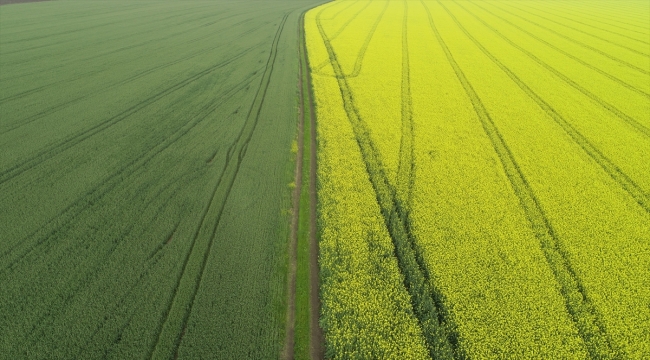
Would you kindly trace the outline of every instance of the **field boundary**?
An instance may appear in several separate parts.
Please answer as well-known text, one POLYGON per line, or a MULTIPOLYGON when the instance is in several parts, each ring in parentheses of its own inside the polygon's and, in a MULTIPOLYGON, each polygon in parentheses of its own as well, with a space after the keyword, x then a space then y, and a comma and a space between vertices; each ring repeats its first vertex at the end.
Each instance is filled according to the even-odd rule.
MULTIPOLYGON (((301 42, 302 33, 300 28, 301 22, 299 19, 298 30, 298 52, 299 60, 298 79, 297 83, 299 99, 297 129, 297 148, 295 161, 296 165, 294 175, 294 182, 295 186, 292 192, 291 224, 289 242, 288 259, 289 257, 287 300, 287 311, 284 346, 281 358, 287 360, 293 360, 295 357, 295 349, 296 305, 297 301, 296 297, 297 269, 298 265, 297 252, 299 233, 299 223, 301 212, 301 201, 303 178, 304 148, 304 125, 305 121, 304 96, 303 50, 301 42)), ((304 11, 299 17, 304 17, 304 11)))
POLYGON ((317 183, 317 123, 311 78, 311 67, 307 53, 304 20, 304 13, 300 20, 300 28, 302 32, 302 38, 301 45, 303 49, 304 62, 306 70, 305 76, 307 95, 309 106, 309 135, 310 139, 309 146, 309 253, 309 311, 310 315, 309 324, 310 344, 309 349, 311 359, 324 359, 325 349, 325 341, 324 334, 319 322, 321 307, 320 288, 319 253, 318 208, 317 207, 318 202, 317 183))
MULTIPOLYGON (((561 244, 532 189, 523 174, 513 155, 482 102, 454 58, 435 25, 429 7, 421 0, 421 2, 428 14, 430 25, 452 68, 470 100, 485 132, 499 158, 505 173, 516 195, 536 237, 540 243, 541 249, 557 282, 560 287, 559 291, 564 298, 566 307, 584 342, 591 357, 601 359, 613 359, 619 356, 613 346, 598 312, 586 296, 583 286, 568 260, 568 255, 561 244)), ((439 0, 438 3, 453 17, 447 8, 439 0)))
POLYGON ((289 293, 285 342, 281 358, 287 360, 297 358, 324 359, 324 335, 319 323, 321 306, 319 293, 320 289, 319 284, 320 280, 318 259, 317 194, 316 152, 317 148, 315 111, 312 93, 309 62, 307 52, 304 24, 306 10, 299 15, 298 28, 298 44, 299 66, 298 92, 299 96, 298 147, 296 159, 295 187, 293 195, 292 224, 289 255, 290 271, 288 278, 289 293), (298 283, 307 293, 298 298, 298 283), (300 334, 298 340, 296 334, 300 334))

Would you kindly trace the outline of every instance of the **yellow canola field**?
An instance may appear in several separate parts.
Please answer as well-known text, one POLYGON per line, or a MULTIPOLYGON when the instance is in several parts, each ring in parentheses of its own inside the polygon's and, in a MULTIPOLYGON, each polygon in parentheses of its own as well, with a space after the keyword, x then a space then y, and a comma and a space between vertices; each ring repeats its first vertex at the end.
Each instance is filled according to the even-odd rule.
POLYGON ((650 23, 638 14, 650 11, 648 3, 626 0, 621 8, 602 2, 560 3, 556 2, 340 0, 317 7, 306 14, 305 30, 318 122, 319 225, 321 230, 322 324, 325 333, 328 358, 377 358, 399 358, 409 351, 418 357, 491 359, 495 358, 550 359, 619 358, 642 359, 650 357, 650 136, 650 23), (418 276, 427 280, 426 294, 416 285, 418 276), (434 315, 423 312, 432 302, 434 315))
MULTIPOLYGON (((340 96, 316 96, 318 119, 329 119, 318 124, 319 151, 318 155, 320 252, 322 314, 320 324, 325 329, 327 345, 326 354, 329 358, 426 359, 427 355, 421 331, 413 314, 408 294, 402 285, 402 279, 384 223, 371 186, 368 181, 356 141, 342 105, 340 96)), ((336 79, 330 76, 313 76, 313 88, 328 89, 331 94, 338 90, 336 79)), ((312 58, 312 54, 327 53, 322 43, 307 40, 307 47, 311 64, 318 64, 318 57, 312 58)), ((313 11, 306 15, 306 34, 317 32, 313 11)))

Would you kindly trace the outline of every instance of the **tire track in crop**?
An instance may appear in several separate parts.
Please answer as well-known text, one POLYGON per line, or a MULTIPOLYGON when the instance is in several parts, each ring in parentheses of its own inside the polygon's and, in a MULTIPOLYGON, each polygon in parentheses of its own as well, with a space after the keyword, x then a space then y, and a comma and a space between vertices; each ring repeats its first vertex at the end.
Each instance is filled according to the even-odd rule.
POLYGON ((402 70, 401 93, 401 118, 402 124, 397 177, 397 184, 398 198, 401 202, 400 206, 408 212, 410 212, 412 188, 414 180, 413 144, 414 140, 413 131, 412 102, 410 84, 408 33, 408 1, 404 0, 404 12, 402 26, 402 70))
MULTIPOLYGON (((448 11, 449 14, 458 26, 473 43, 505 73, 550 117, 587 153, 608 175, 633 197, 638 204, 650 213, 650 200, 644 190, 639 186, 621 170, 576 129, 550 105, 545 101, 518 77, 506 66, 502 63, 492 54, 462 26, 452 13, 448 11)), ((460 3, 456 4, 468 12, 460 3)), ((480 22, 480 18, 476 17, 480 22)))
POLYGON ((632 117, 624 113, 614 106, 602 99, 557 70, 530 52, 508 38, 478 17, 470 12, 479 21, 511 45, 526 55, 538 64, 571 86, 620 119, 626 122, 639 132, 648 137, 650 137, 650 129, 645 126, 632 117))
MULTIPOLYGON (((600 21, 596 19, 604 19, 611 20, 618 23, 625 25, 636 27, 646 30, 648 29, 647 26, 639 25, 636 21, 644 22, 644 19, 633 16, 632 17, 628 16, 624 13, 618 12, 613 12, 611 8, 604 8, 597 5, 592 2, 589 7, 589 10, 596 10, 596 13, 592 12, 588 13, 594 21, 600 21), (603 16, 603 11, 606 11, 607 16, 603 16)), ((628 12, 627 15, 630 15, 630 9, 626 9, 622 7, 617 7, 618 10, 623 10, 628 12)), ((575 10, 577 9, 571 9, 577 11, 581 15, 586 14, 583 9, 575 10)), ((632 12, 636 11, 638 9, 633 9, 632 12)))
MULTIPOLYGON (((360 73, 362 67, 363 59, 365 58, 365 54, 373 36, 390 3, 390 0, 386 0, 384 8, 378 17, 373 24, 362 45, 357 56, 353 70, 349 75, 343 75, 347 78, 352 78, 357 77, 360 73)), ((319 75, 330 76, 325 74, 319 73, 322 68, 330 64, 330 61, 326 60, 311 72, 319 75)))
POLYGON ((20 162, 0 172, 0 185, 16 177, 56 155, 105 130, 172 93, 213 72, 233 62, 242 57, 247 53, 253 50, 253 48, 248 48, 227 60, 216 64, 193 75, 161 91, 139 103, 130 107, 118 114, 87 129, 83 130, 47 147, 28 159, 20 162))
POLYGON ((134 159, 114 173, 95 187, 89 190, 71 204, 67 206, 64 210, 41 227, 29 235, 22 241, 5 251, 0 257, 3 261, 13 253, 18 253, 13 260, 8 261, 6 265, 0 270, 0 276, 40 246, 44 244, 56 233, 70 226, 69 224, 82 212, 98 201, 141 168, 176 142, 202 122, 223 103, 227 101, 240 91, 245 89, 252 80, 252 78, 225 92, 220 98, 220 102, 205 105, 194 119, 182 126, 168 137, 138 158, 134 159), (20 247, 29 242, 35 242, 21 251, 20 247))
POLYGON ((38 249, 42 245, 47 244, 54 247, 52 240, 57 234, 70 227, 70 223, 80 214, 102 198, 130 176, 145 165, 158 154, 170 146, 184 135, 188 131, 204 119, 207 115, 187 129, 182 129, 184 134, 173 134, 178 136, 175 136, 160 149, 153 148, 146 157, 142 158, 136 159, 126 167, 121 169, 115 173, 96 187, 88 191, 56 217, 27 237, 25 241, 18 243, 15 247, 11 248, 3 254, 3 258, 13 252, 17 252, 22 245, 30 239, 34 239, 36 242, 18 254, 13 260, 9 261, 7 266, 0 270, 0 275, 5 275, 6 271, 12 269, 20 262, 29 255, 38 249), (46 228, 53 224, 57 224, 52 229, 48 232, 46 228), (38 235, 44 231, 47 233, 39 238, 38 235))
POLYGON ((353 70, 347 77, 352 78, 357 77, 360 73, 362 67, 363 59, 365 58, 365 54, 373 36, 379 24, 388 8, 390 1, 387 0, 385 4, 384 8, 377 19, 374 23, 364 42, 358 53, 353 70))
MULTIPOLYGON (((40 45, 29 47, 23 47, 13 51, 6 52, 2 52, 3 56, 20 53, 31 50, 41 49, 45 47, 57 47, 65 43, 75 42, 77 39, 68 39, 55 42, 48 42, 40 45)), ((120 37, 108 39, 103 41, 92 42, 94 46, 103 45, 104 43, 116 40, 120 41, 124 39, 128 38, 132 36, 132 34, 128 34, 128 35, 120 37)), ((146 22, 138 23, 138 26, 147 25, 151 25, 166 20, 166 18, 157 18, 153 20, 146 22)), ((174 14, 175 17, 180 17, 185 15, 190 14, 197 9, 193 9, 188 12, 184 14, 174 14)), ((156 29, 153 30, 138 32, 139 35, 147 34, 156 31, 156 29)), ((85 47, 76 47, 78 48, 69 49, 65 52, 69 52, 80 49, 82 49, 85 47)))
MULTIPOLYGON (((59 214, 28 236, 21 242, 17 244, 3 253, 0 258, 4 258, 9 255, 30 239, 38 239, 35 244, 30 247, 11 262, 7 268, 12 266, 26 256, 37 247, 42 244, 54 234, 64 228, 79 214, 94 203, 98 201, 119 184, 120 180, 124 181, 138 170, 144 166, 152 159, 168 148, 208 117, 220 104, 227 101, 250 84, 253 77, 246 81, 235 87, 223 93, 221 97, 222 102, 213 105, 207 104, 198 111, 198 115, 191 121, 178 128, 175 132, 149 150, 144 152, 139 158, 135 158, 128 164, 121 168, 95 187, 89 190, 67 207, 59 214), (45 236, 38 238, 38 233, 47 232, 45 236), (47 228, 55 226, 48 232, 47 228), (207 112, 203 111, 208 108, 207 112), (55 224, 59 224, 58 228, 55 224)), ((4 272, 7 269, 2 269, 0 273, 4 272)))
MULTIPOLYGON (((349 19, 330 37, 330 41, 332 41, 338 37, 349 25, 351 23, 355 20, 357 16, 367 8, 372 2, 373 1, 367 1, 365 6, 364 6, 359 10, 349 19)), ((315 71, 319 71, 330 63, 327 59, 322 62, 316 67, 315 71)), ((335 19, 338 15, 339 13, 335 15, 329 19, 335 19)))
MULTIPOLYGON (((636 24, 628 23, 622 20, 618 19, 610 14, 604 17, 597 14, 591 13, 586 13, 583 9, 576 13, 576 9, 572 7, 569 11, 565 8, 561 10, 566 13, 570 13, 575 16, 579 16, 587 18, 590 18, 591 21, 596 21, 606 25, 616 27, 623 30, 635 32, 644 35, 648 36, 647 27, 641 26, 636 24), (640 28, 646 30, 645 32, 634 30, 618 25, 617 24, 627 25, 628 26, 640 28), (609 20, 615 22, 613 23, 606 22, 602 20, 609 20)), ((590 5, 590 11, 592 8, 590 5)))
MULTIPOLYGON (((108 315, 113 315, 126 304, 126 298, 135 292, 135 291, 150 272, 157 264, 164 254, 161 250, 165 248, 177 231, 180 225, 180 220, 175 223, 171 231, 164 238, 156 248, 151 253, 143 263, 143 267, 141 272, 135 280, 121 296, 118 300, 113 303, 102 320, 98 324, 88 337, 88 341, 83 347, 79 347, 78 352, 73 358, 84 358, 80 355, 84 353, 97 334, 102 331, 108 320, 108 315)), ((157 219, 159 215, 174 198, 179 191, 184 188, 184 184, 190 183, 198 178, 197 170, 190 173, 178 176, 160 189, 150 199, 145 208, 151 205, 155 200, 159 199, 162 194, 176 184, 177 184, 163 203, 159 206, 157 212, 150 218, 157 219), (181 182, 179 181, 185 177, 185 181, 181 182)), ((137 311, 137 307, 132 310, 133 314, 130 317, 131 319, 137 311)), ((131 321, 127 321, 123 326, 126 327, 131 321)))
MULTIPOLYGON (((503 22, 507 23, 521 32, 526 34, 549 47, 578 62, 584 66, 589 68, 627 88, 628 89, 646 97, 650 99, 650 94, 624 81, 605 71, 600 69, 565 51, 532 33, 522 28, 502 17, 498 16, 474 2, 471 4, 473 4, 503 22)), ((463 8, 469 13, 480 21, 483 22, 477 15, 463 8)), ((490 26, 484 23, 487 26, 496 31, 490 26)))
POLYGON ((195 299, 205 273, 207 263, 216 234, 224 209, 246 153, 248 145, 258 124, 267 91, 270 84, 270 80, 277 55, 278 44, 289 14, 287 12, 283 17, 276 32, 267 61, 266 67, 253 101, 247 115, 246 120, 237 137, 228 150, 223 170, 214 188, 194 234, 189 250, 186 255, 171 296, 158 328, 156 338, 149 350, 148 358, 161 357, 177 358, 179 347, 184 335, 188 320, 193 308, 195 299), (201 261, 198 273, 186 276, 194 276, 190 298, 185 306, 181 323, 169 353, 165 354, 165 349, 160 350, 161 336, 166 326, 171 326, 168 321, 173 305, 177 300, 178 290, 186 273, 186 269, 194 250, 199 234, 212 207, 217 193, 221 188, 223 193, 219 206, 213 228, 207 244, 207 248, 201 256, 201 261), (232 162, 232 156, 237 153, 237 160, 232 162), (234 169, 228 172, 230 163, 234 169), (229 174, 229 178, 224 180, 225 174, 229 174), (220 185, 224 182, 225 186, 220 185))
MULTIPOLYGON (((26 74, 22 74, 2 79, 2 81, 8 81, 40 73, 48 73, 56 69, 62 68, 79 62, 86 62, 95 59, 103 58, 109 55, 114 55, 120 52, 139 47, 152 43, 159 42, 165 42, 172 38, 198 29, 205 26, 211 25, 236 16, 239 14, 235 14, 220 18, 208 24, 186 30, 158 38, 145 41, 102 52, 95 52, 93 55, 82 58, 75 58, 65 62, 57 62, 54 66, 26 74)), ((211 33, 188 41, 184 43, 187 44, 204 39, 209 38, 214 35, 211 33)), ((103 42, 99 42, 99 44, 117 41, 130 36, 125 37, 113 38, 103 42)), ((37 58, 33 57, 29 59, 32 60, 51 57, 52 55, 47 54, 37 58)), ((68 52, 87 48, 83 46, 72 49, 67 49, 68 52)), ((231 28, 246 22, 246 19, 230 26, 231 28)), ((150 32, 159 31, 159 29, 155 29, 139 34, 145 34, 150 32)), ((120 64, 125 61, 112 63, 113 64, 120 64)), ((134 59, 130 58, 127 60, 131 61, 134 59)), ((142 58, 146 57, 148 55, 144 55, 142 58)), ((97 43, 93 43, 93 45, 97 45, 97 43)))
MULTIPOLYGON (((175 224, 169 235, 167 235, 161 243, 148 257, 143 263, 141 272, 118 299, 110 305, 110 309, 106 310, 104 317, 98 323, 92 324, 97 326, 91 332, 85 345, 78 348, 78 352, 71 358, 84 358, 80 355, 84 353, 90 344, 94 343, 94 339, 99 332, 103 330, 110 316, 113 316, 116 312, 127 304, 127 298, 134 293, 138 289, 149 274, 155 267, 164 254, 161 250, 166 247, 170 239, 174 236, 180 225, 180 219, 175 224)), ((158 209, 157 213, 151 218, 156 219, 158 216, 176 195, 179 190, 188 182, 186 181, 177 186, 158 209)), ((161 189, 153 196, 148 206, 169 188, 180 181, 180 179, 186 177, 186 175, 181 175, 161 189)), ((141 303, 131 310, 132 313, 128 320, 123 324, 121 328, 128 326, 132 317, 136 314, 141 303)), ((198 177, 194 175, 190 181, 198 177)), ((155 284, 150 285, 155 286, 155 284)))
MULTIPOLYGON (((54 33, 46 32, 45 35, 40 35, 29 38, 18 39, 14 40, 8 41, 3 42, 3 44, 12 44, 31 41, 44 39, 52 37, 58 37, 61 35, 73 34, 73 33, 89 31, 90 30, 113 25, 128 21, 134 19, 125 19, 122 17, 117 17, 112 22, 106 22, 99 24, 94 23, 90 26, 86 27, 73 29, 54 33)), ((204 18, 209 16, 205 16, 204 18)))
POLYGON ((349 25, 351 23, 356 19, 358 15, 366 9, 372 2, 373 1, 367 1, 365 6, 364 6, 359 10, 349 19, 334 33, 330 39, 331 40, 333 40, 337 38, 349 25))
MULTIPOLYGON (((71 286, 69 290, 60 290, 54 300, 49 303, 45 312, 32 325, 31 329, 27 335, 27 339, 22 343, 29 341, 28 349, 34 347, 44 336, 46 331, 48 330, 47 325, 52 325, 57 315, 61 314, 62 310, 68 307, 79 294, 99 278, 101 271, 110 260, 110 258, 117 250, 127 237, 136 238, 142 236, 146 229, 142 228, 139 234, 134 236, 130 236, 136 223, 133 223, 124 231, 118 236, 120 240, 115 242, 102 254, 95 258, 90 269, 84 270, 85 274, 82 278, 75 280, 75 284, 71 286), (51 322, 46 325, 47 320, 51 322)), ((135 284, 131 286, 122 298, 125 298, 139 283, 160 259, 162 254, 158 256, 149 258, 144 262, 145 267, 135 284)), ((165 206, 173 199, 173 195, 165 200, 156 211, 155 216, 159 215, 163 211, 165 206)), ((152 197, 142 209, 143 213, 158 198, 152 197)), ((172 236, 178 226, 178 222, 173 231, 166 239, 172 236)), ((181 176, 167 186, 172 185, 184 176, 181 176)), ((103 326, 103 321, 100 326, 97 330, 103 326)), ((117 309, 118 303, 113 310, 117 309)), ((158 254, 160 249, 155 253, 158 254)))
MULTIPOLYGON (((105 92, 114 87, 124 85, 132 82, 150 74, 177 64, 184 61, 190 60, 205 53, 224 47, 225 45, 220 44, 216 46, 198 51, 176 60, 147 69, 136 74, 130 77, 109 85, 101 89, 88 93, 69 101, 54 106, 46 110, 28 117, 14 126, 0 133, 0 135, 3 135, 58 111, 94 95, 105 92)), ((187 43, 191 43, 205 38, 215 36, 212 34, 188 41, 187 43)), ((247 30, 240 35, 244 36, 254 31, 259 29, 263 26, 259 26, 251 30, 247 30)), ((82 78, 94 74, 102 72, 103 71, 93 71, 76 78, 82 78)), ((121 62, 114 64, 120 64, 121 62)))
MULTIPOLYGON (((641 43, 645 45, 650 45, 650 42, 642 40, 623 34, 610 30, 604 27, 598 27, 564 16, 540 9, 536 8, 533 8, 534 10, 551 15, 552 16, 562 18, 594 29, 603 31, 635 41, 641 43)), ((640 32, 635 30, 627 29, 625 30, 629 31, 634 32, 644 35, 649 35, 646 33, 640 32)), ((611 24, 610 24, 610 26, 616 26, 611 24)), ((605 24, 607 23, 602 23, 605 24)))
MULTIPOLYGON (((106 71, 114 68, 118 65, 140 59, 147 58, 148 54, 143 54, 142 56, 134 58, 130 58, 121 61, 111 62, 110 67, 105 69, 96 70, 96 69, 61 80, 0 99, 0 104, 26 96, 43 89, 56 85, 64 84, 106 71)), ((159 38, 153 39, 97 54, 81 59, 74 59, 69 62, 89 61, 93 59, 105 57, 109 55, 114 55, 123 51, 140 48, 146 45, 154 43, 164 43, 171 39, 196 30, 204 26, 208 26, 228 18, 236 16, 232 15, 214 21, 208 24, 196 27, 172 34, 159 38)), ((184 42, 185 45, 200 41, 214 36, 211 32, 204 35, 184 42)), ((250 28, 239 35, 244 36, 263 27, 264 23, 260 25, 250 28)), ((65 67, 68 64, 59 64, 55 66, 39 72, 48 72, 54 69, 65 67)), ((245 19, 234 24, 230 25, 230 29, 250 21, 250 19, 245 19)), ((7 80, 20 78, 27 75, 22 75, 6 79, 7 80)), ((115 41, 119 39, 109 39, 107 42, 115 41)), ((214 49, 225 45, 219 45, 211 48, 214 49)), ((207 48, 200 51, 203 52, 209 51, 207 48)), ((71 51, 85 48, 81 47, 71 51)), ((52 55, 46 55, 43 57, 49 57, 52 55)))
MULTIPOLYGON (((518 10, 532 15, 546 20, 573 30, 587 35, 605 42, 610 44, 630 51, 645 57, 650 57, 650 55, 646 53, 640 51, 634 48, 629 47, 612 41, 587 32, 570 26, 554 20, 545 17, 523 9, 516 7, 514 7, 518 10)), ((646 45, 647 43, 636 39, 646 45)))
POLYGON ((399 268, 404 277, 404 285, 410 296, 412 308, 421 328, 430 355, 437 359, 451 359, 461 356, 455 326, 444 303, 444 296, 435 286, 426 266, 420 250, 410 229, 408 214, 401 206, 394 187, 390 184, 381 160, 380 154, 370 137, 369 129, 359 114, 346 78, 320 20, 322 9, 316 16, 316 23, 327 51, 338 82, 344 106, 358 145, 372 186, 386 226, 392 241, 399 268))
POLYGON ((585 48, 597 53, 619 63, 624 66, 642 73, 646 75, 650 75, 650 70, 639 67, 624 60, 618 58, 592 46, 581 42, 563 34, 546 26, 545 26, 507 10, 505 10, 493 4, 493 6, 506 13, 510 14, 536 26, 554 34, 578 45, 585 48))
MULTIPOLYGON (((346 6, 342 9, 338 11, 330 17, 326 19, 331 20, 332 20, 336 18, 339 14, 344 12, 345 11, 358 3, 359 3, 360 0, 356 0, 354 1, 350 1, 350 4, 346 6)), ((338 3, 333 1, 330 4, 330 6, 335 5, 338 3)))
POLYGON ((216 220, 212 230, 207 250, 204 255, 199 274, 190 302, 183 319, 182 328, 180 335, 175 344, 174 355, 176 359, 178 355, 178 350, 184 336, 188 320, 193 308, 195 299, 205 273, 208 258, 211 253, 211 249, 216 237, 217 230, 226 204, 247 151, 248 146, 258 124, 266 96, 270 83, 278 51, 278 45, 285 25, 289 15, 287 12, 280 23, 273 43, 271 49, 264 74, 252 105, 247 116, 247 121, 238 137, 238 141, 246 133, 245 138, 239 152, 234 172, 230 179, 223 201, 218 212, 216 220), (246 128, 249 119, 252 121, 250 127, 246 128))
MULTIPOLYGON (((560 293, 564 297, 566 307, 587 347, 588 352, 592 358, 603 359, 612 359, 617 357, 617 353, 613 346, 600 317, 594 306, 586 296, 583 285, 570 264, 568 256, 524 175, 490 115, 470 83, 457 63, 436 27, 429 7, 421 0, 429 18, 430 25, 435 35, 458 79, 468 96, 486 134, 499 158, 505 173, 517 197, 536 237, 540 242, 541 248, 560 288, 560 293)), ((453 19, 453 16, 439 0, 438 2, 453 19)))
MULTIPOLYGON (((117 182, 124 181, 130 176, 144 166, 152 159, 170 146, 206 118, 210 113, 205 111, 209 108, 209 104, 207 104, 197 110, 197 115, 190 116, 191 120, 183 124, 164 139, 135 157, 127 164, 123 166, 83 194, 67 207, 60 213, 38 229, 29 235, 20 243, 16 244, 15 249, 13 248, 5 251, 0 258, 4 257, 12 252, 20 252, 17 249, 32 239, 38 238, 38 233, 47 232, 47 228, 53 226, 52 224, 59 223, 58 227, 53 228, 49 235, 39 240, 36 245, 37 247, 43 241, 66 226, 75 217, 66 215, 71 211, 75 216, 91 206, 98 201, 117 185, 113 181, 115 178, 117 182), (108 185, 108 188, 103 188, 108 185)), ((33 246, 12 262, 18 261, 36 248, 33 246)), ((229 98, 227 91, 226 96, 229 98)), ((38 178, 35 182, 39 182, 38 178)))

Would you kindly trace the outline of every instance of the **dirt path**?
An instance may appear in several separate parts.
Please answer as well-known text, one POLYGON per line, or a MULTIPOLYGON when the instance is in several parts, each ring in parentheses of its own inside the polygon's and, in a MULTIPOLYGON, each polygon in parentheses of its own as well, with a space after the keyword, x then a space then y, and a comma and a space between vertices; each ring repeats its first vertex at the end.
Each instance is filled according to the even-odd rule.
POLYGON ((294 180, 295 187, 292 196, 292 213, 289 244, 289 254, 287 316, 285 334, 285 344, 282 355, 282 359, 289 360, 294 360, 295 331, 296 303, 297 252, 298 235, 300 215, 300 200, 302 191, 304 154, 304 126, 305 120, 304 97, 304 88, 303 53, 304 49, 302 45, 302 21, 299 21, 298 34, 299 64, 299 75, 297 84, 299 91, 298 123, 296 165, 294 180))
MULTIPOLYGON (((317 149, 315 108, 312 93, 311 76, 306 74, 309 102, 310 106, 309 112, 310 118, 310 180, 309 184, 310 206, 310 229, 309 233, 310 251, 310 261, 309 265, 310 273, 310 292, 309 296, 310 310, 310 351, 311 359, 324 359, 324 336, 322 330, 319 325, 319 321, 321 304, 319 293, 319 268, 318 259, 319 249, 317 231, 317 159, 316 153, 317 149)), ((309 69, 308 59, 305 54, 306 61, 309 69)), ((301 31, 304 31, 304 26, 301 26, 301 31)))
MULTIPOLYGON (((298 124, 296 166, 294 181, 295 187, 292 196, 292 214, 289 245, 288 291, 286 328, 285 333, 285 346, 283 351, 282 358, 286 360, 294 360, 295 331, 296 293, 297 255, 298 230, 300 214, 300 196, 302 189, 302 182, 304 147, 304 101, 303 80, 302 55, 300 55, 299 79, 297 85, 299 89, 299 109, 298 113, 299 119, 298 124)), ((299 26, 299 42, 301 36, 299 26)))
POLYGON ((309 73, 305 73, 304 69, 309 69, 304 37, 304 12, 299 22, 298 33, 300 66, 298 83, 299 93, 298 149, 296 159, 295 186, 293 194, 291 229, 289 244, 289 262, 287 316, 286 335, 282 358, 288 360, 294 360, 296 304, 297 243, 300 218, 300 199, 302 190, 304 155, 304 143, 306 111, 309 111, 309 129, 310 148, 309 155, 309 262, 309 353, 311 359, 324 359, 324 338, 319 323, 320 311, 318 249, 317 223, 316 160, 316 128, 315 109, 311 91, 311 81, 309 73), (310 109, 305 109, 305 97, 307 97, 310 109))

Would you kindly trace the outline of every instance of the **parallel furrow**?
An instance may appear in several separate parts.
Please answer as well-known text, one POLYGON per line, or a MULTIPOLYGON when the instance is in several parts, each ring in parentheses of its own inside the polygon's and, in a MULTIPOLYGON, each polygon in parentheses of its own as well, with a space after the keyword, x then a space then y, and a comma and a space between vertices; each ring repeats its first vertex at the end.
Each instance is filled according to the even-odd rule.
POLYGON ((584 288, 568 260, 568 256, 539 203, 533 191, 522 172, 513 155, 485 107, 470 83, 457 63, 436 27, 429 7, 421 0, 428 14, 430 25, 452 68, 470 100, 485 132, 497 154, 514 191, 517 196, 534 233, 538 240, 549 265, 560 287, 560 291, 565 300, 566 307, 587 347, 590 354, 593 358, 604 359, 612 359, 617 357, 599 314, 584 292, 584 288))
MULTIPOLYGON (((146 59, 149 55, 145 52, 141 57, 132 57, 122 61, 112 62, 109 68, 101 69, 93 69, 89 71, 38 87, 0 99, 0 105, 10 101, 24 97, 54 86, 61 87, 65 84, 69 83, 111 70, 117 65, 140 59, 146 59)), ((105 91, 114 86, 125 84, 143 76, 156 71, 176 64, 224 46, 225 45, 219 45, 199 50, 176 60, 147 69, 129 78, 110 85, 95 92, 105 91)), ((105 53, 100 55, 95 55, 85 59, 85 61, 104 56, 135 48, 140 48, 145 45, 151 43, 168 41, 172 37, 183 34, 179 33, 172 36, 161 39, 155 39, 114 50, 109 53, 105 53)), ((207 34, 184 42, 185 45, 207 39, 213 36, 212 32, 207 34)), ((245 31, 239 36, 244 36, 263 27, 266 24, 260 24, 245 31)), ((25 122, 21 122, 16 126, 3 132, 8 132, 18 127, 22 126, 25 122)), ((231 26, 235 26, 250 20, 245 20, 231 26)), ((31 117, 25 120, 29 122, 35 120, 31 117)), ((87 94, 79 99, 85 98, 93 94, 87 94)), ((66 65, 60 65, 56 68, 64 67, 66 65)), ((77 58, 76 61, 81 61, 77 58)))

